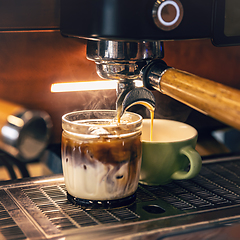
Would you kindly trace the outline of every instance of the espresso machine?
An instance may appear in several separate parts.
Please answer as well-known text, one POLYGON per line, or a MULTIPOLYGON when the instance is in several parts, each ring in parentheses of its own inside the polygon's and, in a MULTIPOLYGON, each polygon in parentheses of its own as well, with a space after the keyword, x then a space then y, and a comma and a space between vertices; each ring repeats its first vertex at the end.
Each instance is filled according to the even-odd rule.
POLYGON ((240 108, 239 99, 239 91, 203 78, 170 67, 160 59, 164 57, 163 42, 168 40, 211 38, 214 45, 219 46, 236 45, 240 43, 238 24, 230 24, 239 20, 238 11, 239 4, 235 1, 202 1, 198 3, 174 0, 162 1, 103 1, 95 0, 94 2, 74 1, 61 1, 60 31, 64 36, 88 39, 87 46, 87 58, 95 62, 97 71, 100 77, 107 79, 115 79, 119 80, 118 89, 119 93, 126 89, 133 89, 133 80, 142 79, 144 86, 151 90, 155 89, 208 115, 238 129, 240 128, 239 115, 240 108))
MULTIPOLYGON (((175 99, 236 129, 240 129, 240 91, 218 83, 169 66, 162 60, 164 55, 164 42, 169 41, 201 39, 211 39, 213 44, 219 47, 240 45, 240 3, 236 0, 204 0, 200 1, 180 0, 63 0, 44 1, 38 0, 34 6, 33 1, 25 0, 23 5, 18 1, 9 1, 1 5, 0 9, 12 9, 12 2, 16 5, 15 19, 20 20, 13 23, 7 18, 9 25, 3 28, 0 23, 0 31, 5 33, 12 32, 59 32, 59 38, 82 38, 87 40, 86 58, 95 62, 98 74, 105 79, 113 79, 118 81, 117 93, 120 97, 123 92, 131 92, 135 87, 135 80, 142 80, 144 86, 150 90, 154 89, 175 99), (28 15, 21 14, 21 10, 30 5, 28 15), (42 18, 34 17, 41 13, 45 20, 37 21, 42 18), (26 21, 30 15, 33 21, 26 21), (19 26, 21 22, 25 27, 19 26)), ((120 208, 106 209, 83 209, 66 201, 66 189, 62 174, 2 182, 0 186, 0 239, 153 239, 239 239, 240 211, 240 154, 228 154, 204 157, 202 169, 197 177, 190 180, 177 181, 161 186, 152 186, 138 185, 137 198, 134 204, 120 208)), ((0 18, 8 12, 3 10, 0 18)))

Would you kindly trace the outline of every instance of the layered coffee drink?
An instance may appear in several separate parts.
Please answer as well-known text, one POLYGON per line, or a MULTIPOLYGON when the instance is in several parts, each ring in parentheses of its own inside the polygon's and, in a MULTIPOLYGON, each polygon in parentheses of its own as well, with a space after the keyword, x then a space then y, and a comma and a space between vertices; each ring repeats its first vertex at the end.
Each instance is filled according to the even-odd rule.
POLYGON ((93 111, 89 110, 70 113, 63 116, 62 153, 62 161, 64 177, 69 200, 75 203, 83 206, 96 205, 105 205, 110 206, 112 201, 114 201, 114 207, 117 201, 125 204, 135 200, 134 194, 138 186, 139 176, 141 165, 141 137, 142 117, 134 113, 125 113, 122 117, 119 123, 115 117, 115 111, 107 110, 99 110, 93 111))

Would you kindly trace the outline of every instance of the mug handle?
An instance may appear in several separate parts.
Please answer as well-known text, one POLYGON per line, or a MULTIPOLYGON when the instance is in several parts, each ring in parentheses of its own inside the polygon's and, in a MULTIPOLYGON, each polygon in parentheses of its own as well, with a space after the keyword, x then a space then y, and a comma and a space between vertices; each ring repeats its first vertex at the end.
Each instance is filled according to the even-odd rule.
POLYGON ((175 180, 177 180, 190 179, 194 177, 200 172, 202 164, 202 160, 201 157, 197 151, 190 146, 186 146, 180 150, 180 154, 187 156, 190 162, 190 168, 188 172, 187 171, 179 170, 172 174, 171 178, 175 180))

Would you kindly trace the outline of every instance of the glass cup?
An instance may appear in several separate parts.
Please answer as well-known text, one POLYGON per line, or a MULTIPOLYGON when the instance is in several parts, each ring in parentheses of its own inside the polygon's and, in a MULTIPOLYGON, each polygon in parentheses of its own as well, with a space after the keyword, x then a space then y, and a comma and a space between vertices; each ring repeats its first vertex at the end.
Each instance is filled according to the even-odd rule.
POLYGON ((141 165, 141 156, 142 152, 141 139, 142 117, 138 114, 127 112, 122 116, 120 123, 117 123, 115 110, 86 110, 84 111, 79 111, 66 114, 62 117, 62 125, 63 129, 62 138, 62 161, 64 178, 67 191, 68 198, 72 203, 77 204, 84 208, 100 208, 98 207, 108 208, 126 205, 133 203, 136 197, 135 193, 137 189, 141 165))

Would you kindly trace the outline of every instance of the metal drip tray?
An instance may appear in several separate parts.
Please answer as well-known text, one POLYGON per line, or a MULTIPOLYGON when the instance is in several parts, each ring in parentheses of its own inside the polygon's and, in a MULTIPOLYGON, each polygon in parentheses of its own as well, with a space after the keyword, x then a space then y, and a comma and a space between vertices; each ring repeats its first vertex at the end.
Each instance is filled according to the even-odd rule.
POLYGON ((102 239, 110 239, 119 238, 124 236, 124 239, 141 239, 140 236, 152 234, 153 239, 162 238, 170 233, 179 232, 183 230, 205 228, 220 226, 225 223, 229 224, 240 220, 240 156, 231 156, 205 160, 200 174, 192 180, 176 181, 163 186, 151 186, 139 185, 137 192, 137 199, 134 204, 126 207, 106 210, 102 209, 93 209, 85 210, 68 202, 66 198, 66 192, 63 177, 58 175, 47 178, 34 178, 3 183, 0 189, 0 239, 63 239, 63 237, 71 239, 91 239, 95 238, 102 239))

